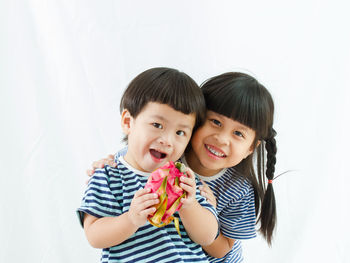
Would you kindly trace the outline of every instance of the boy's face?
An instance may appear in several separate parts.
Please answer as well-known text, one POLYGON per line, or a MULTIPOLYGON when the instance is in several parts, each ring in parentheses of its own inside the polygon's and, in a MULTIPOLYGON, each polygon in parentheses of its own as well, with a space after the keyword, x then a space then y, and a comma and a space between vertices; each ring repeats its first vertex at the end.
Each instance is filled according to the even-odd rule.
POLYGON ((167 105, 154 102, 149 102, 135 118, 131 116, 128 110, 124 110, 122 114, 122 127, 125 134, 128 135, 128 150, 124 158, 132 166, 140 171, 151 172, 160 167, 169 161, 175 161, 181 157, 191 137, 192 131, 195 124, 195 114, 185 114, 167 105))
POLYGON ((252 144, 255 138, 255 131, 244 125, 222 115, 208 110, 205 124, 196 131, 193 136, 191 142, 192 148, 187 157, 187 160, 191 168, 198 173, 205 176, 210 176, 215 174, 222 169, 234 166, 240 163, 245 158, 253 152, 252 144))

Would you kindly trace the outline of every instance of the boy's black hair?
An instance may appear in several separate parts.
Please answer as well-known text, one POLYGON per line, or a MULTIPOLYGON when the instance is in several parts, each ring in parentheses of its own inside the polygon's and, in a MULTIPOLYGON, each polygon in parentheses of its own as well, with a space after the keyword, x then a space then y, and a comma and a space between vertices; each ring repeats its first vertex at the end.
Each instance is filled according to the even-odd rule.
POLYGON ((254 167, 253 156, 252 154, 243 160, 235 167, 239 172, 250 180, 253 186, 255 194, 255 207, 261 232, 269 244, 271 244, 272 236, 276 221, 276 209, 274 192, 271 183, 266 184, 265 173, 267 179, 271 181, 274 177, 274 173, 276 160, 276 150, 277 152, 275 137, 276 133, 273 127, 274 103, 271 95, 267 89, 254 78, 250 75, 238 72, 229 72, 211 78, 202 84, 201 88, 206 101, 207 109, 225 116, 241 123, 249 127, 255 131, 256 135, 252 147, 257 149, 255 151, 257 158, 257 176, 254 167), (267 160, 265 161, 265 147, 267 160))
POLYGON ((195 113, 196 116, 195 129, 202 124, 205 118, 206 109, 203 95, 197 83, 190 77, 186 74, 175 69, 163 67, 158 67, 146 70, 134 78, 128 86, 121 99, 120 106, 120 113, 125 109, 129 111, 132 117, 136 118, 137 116, 149 102, 156 102, 169 105, 177 111, 187 114, 195 113))

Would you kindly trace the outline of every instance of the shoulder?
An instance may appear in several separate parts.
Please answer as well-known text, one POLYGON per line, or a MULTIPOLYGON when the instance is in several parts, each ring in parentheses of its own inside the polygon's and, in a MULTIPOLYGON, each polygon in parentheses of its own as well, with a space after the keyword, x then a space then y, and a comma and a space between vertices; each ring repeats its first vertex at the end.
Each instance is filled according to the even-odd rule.
POLYGON ((222 188, 226 190, 222 192, 224 192, 228 195, 233 197, 236 201, 245 198, 246 196, 250 196, 254 193, 252 183, 245 177, 237 171, 234 167, 229 167, 226 171, 222 177, 217 180, 216 179, 216 183, 220 185, 220 188, 222 188))
POLYGON ((103 168, 95 169, 94 177, 104 178, 108 180, 116 180, 120 179, 124 177, 132 177, 137 175, 127 167, 121 162, 118 160, 116 160, 117 167, 112 167, 108 165, 105 165, 103 168))

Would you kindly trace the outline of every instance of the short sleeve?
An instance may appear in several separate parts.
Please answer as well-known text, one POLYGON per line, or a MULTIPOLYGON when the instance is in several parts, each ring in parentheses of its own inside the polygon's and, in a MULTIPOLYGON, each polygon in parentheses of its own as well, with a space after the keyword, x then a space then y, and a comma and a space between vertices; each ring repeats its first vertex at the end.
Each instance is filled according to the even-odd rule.
POLYGON ((234 239, 248 239, 256 237, 256 231, 255 227, 256 221, 255 209, 254 192, 252 187, 249 187, 248 191, 243 194, 239 200, 231 200, 230 204, 224 208, 220 216, 220 229, 223 235, 229 238, 234 239))
MULTIPOLYGON (((120 205, 111 189, 110 184, 110 178, 108 175, 109 166, 104 167, 106 168, 100 169, 96 169, 94 174, 90 180, 86 191, 83 198, 81 206, 77 209, 77 213, 81 224, 83 226, 84 213, 89 214, 98 218, 107 217, 118 216, 122 214, 122 209, 120 205)), ((116 189, 118 187, 113 187, 116 189)))

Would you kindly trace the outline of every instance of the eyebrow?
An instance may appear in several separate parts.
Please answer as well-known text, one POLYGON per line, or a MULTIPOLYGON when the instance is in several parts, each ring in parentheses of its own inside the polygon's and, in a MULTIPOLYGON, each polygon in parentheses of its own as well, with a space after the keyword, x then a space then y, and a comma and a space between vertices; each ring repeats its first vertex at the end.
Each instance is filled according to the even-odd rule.
MULTIPOLYGON (((169 120, 160 115, 154 114, 156 115, 152 115, 151 117, 162 120, 162 121, 166 121, 166 122, 169 120)), ((188 125, 182 124, 178 125, 182 128, 186 128, 191 130, 194 128, 188 125)))

